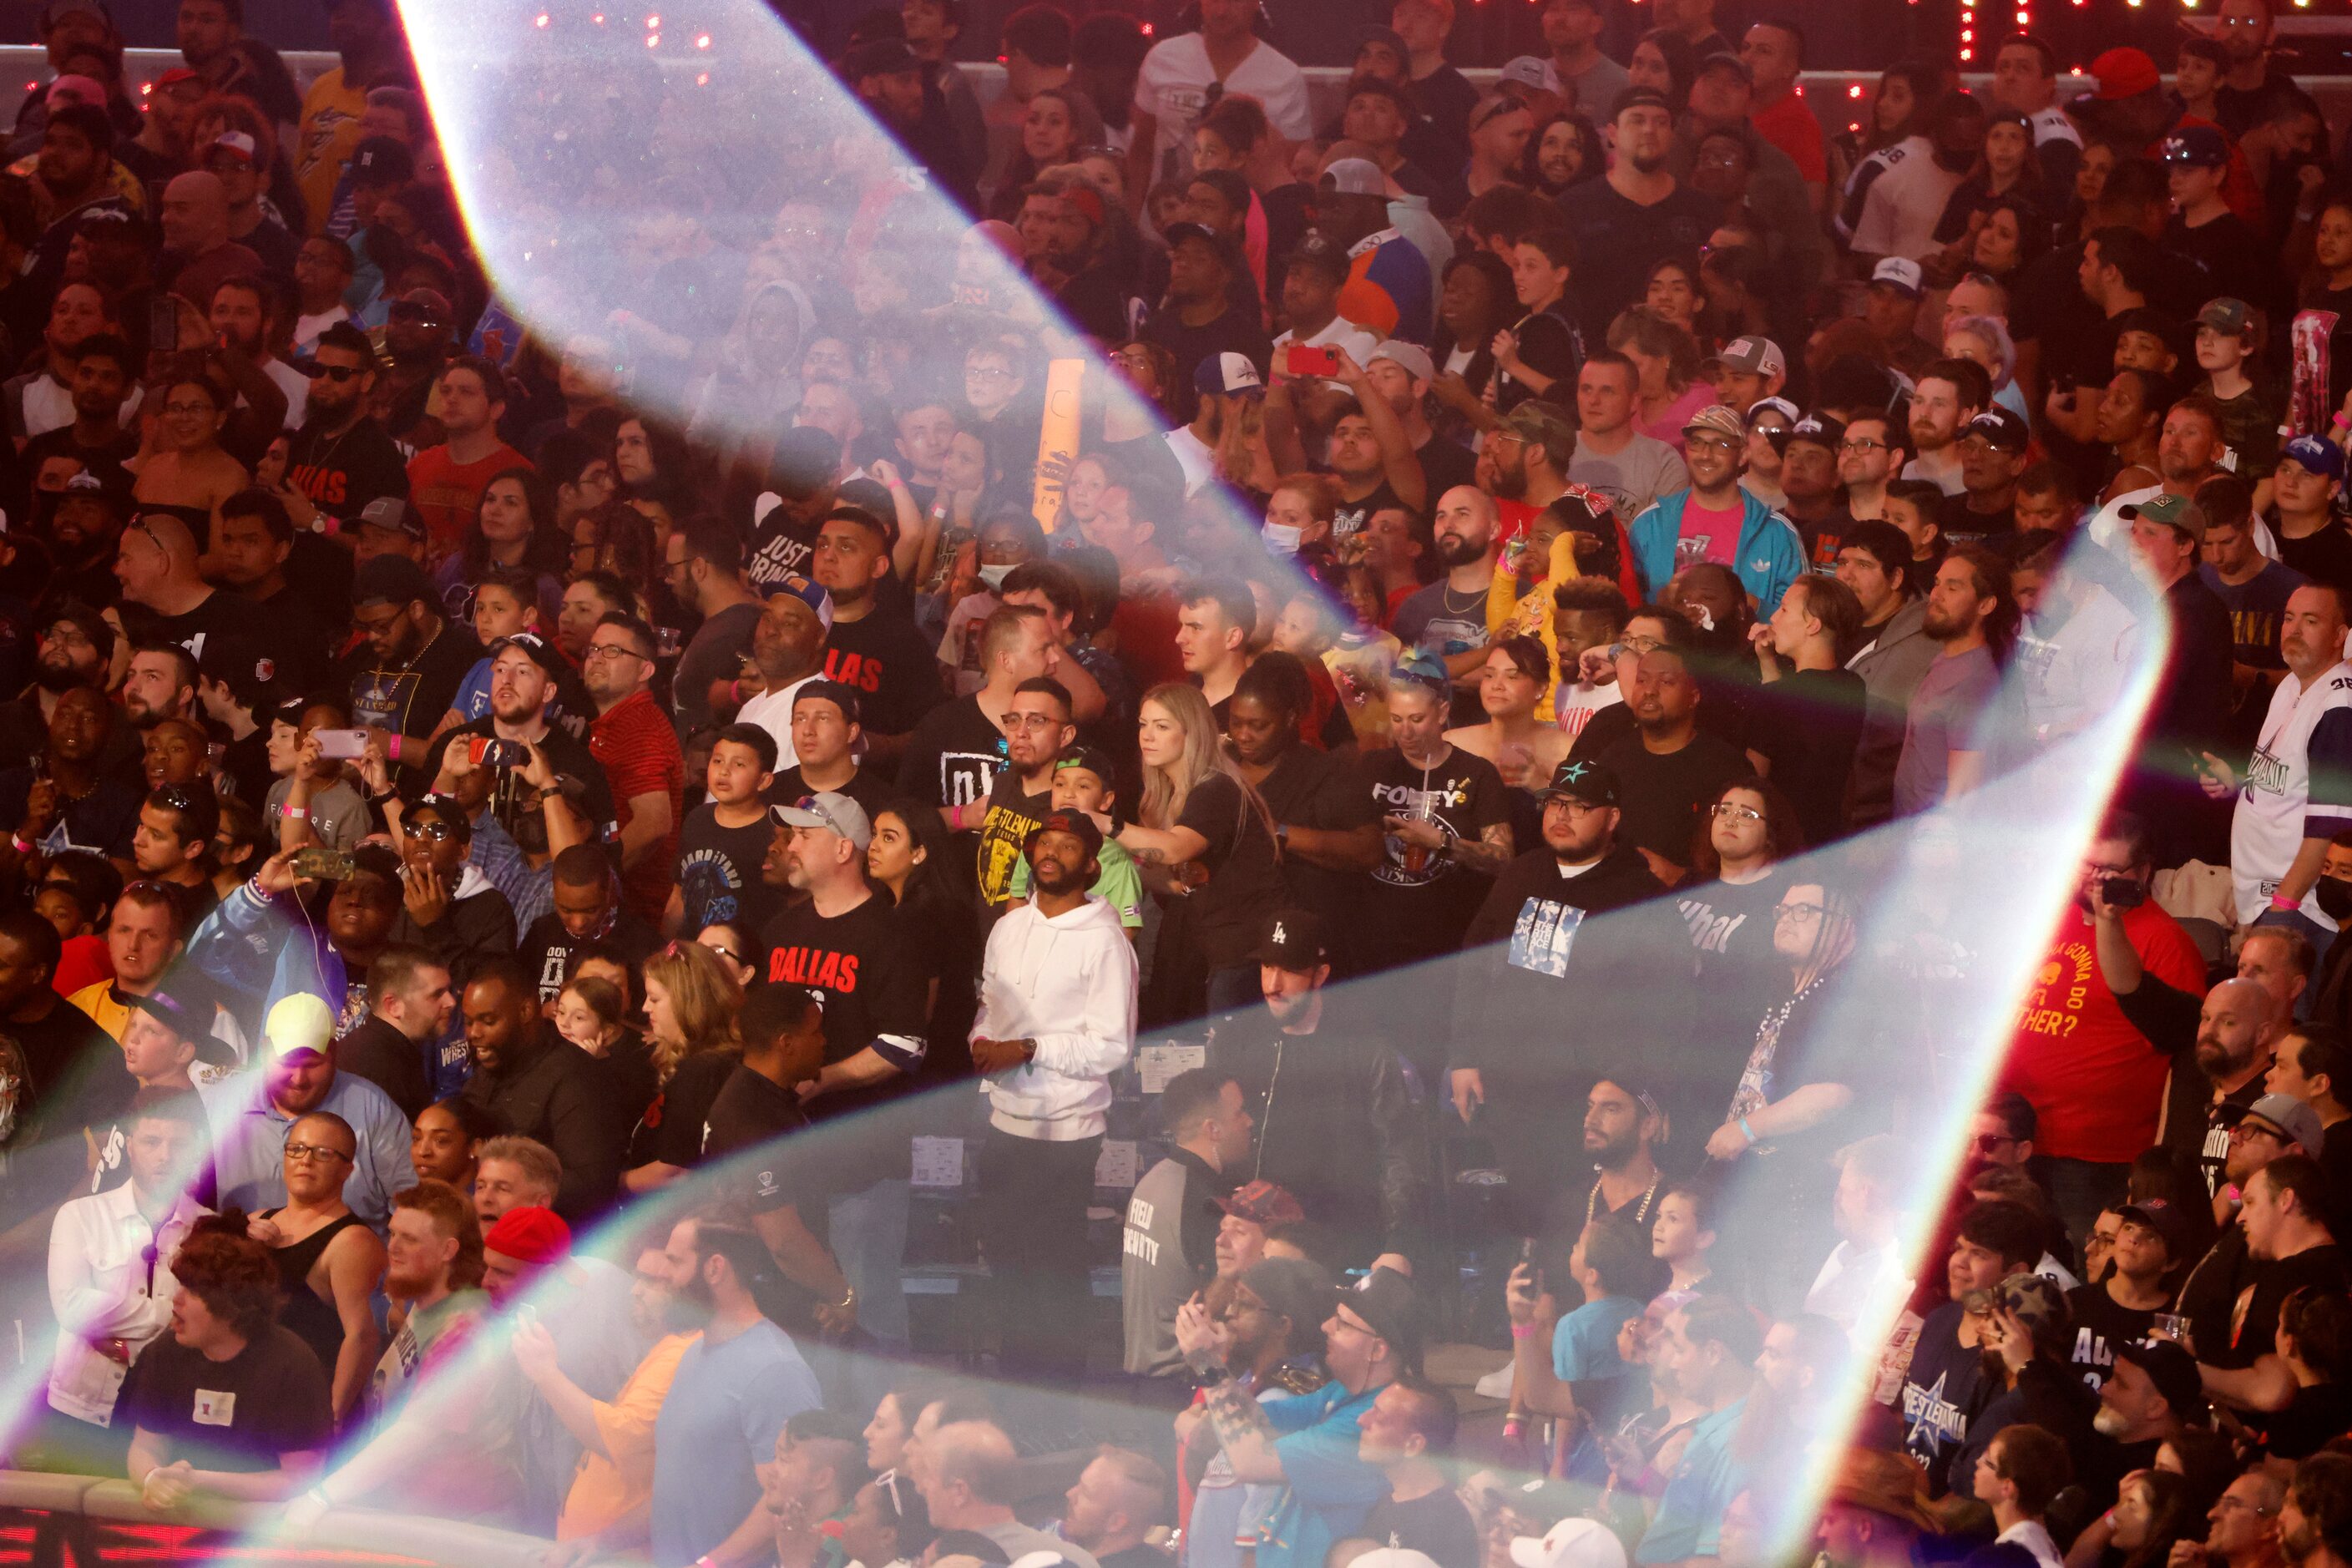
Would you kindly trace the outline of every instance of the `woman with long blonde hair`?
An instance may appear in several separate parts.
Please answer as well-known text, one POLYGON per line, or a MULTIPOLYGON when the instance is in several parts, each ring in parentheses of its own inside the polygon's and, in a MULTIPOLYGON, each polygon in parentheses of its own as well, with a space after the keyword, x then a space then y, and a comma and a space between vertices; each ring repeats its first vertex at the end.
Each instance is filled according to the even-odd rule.
POLYGON ((1137 819, 1118 834, 1118 840, 1141 866, 1165 916, 1141 1004, 1144 1023, 1156 1026, 1249 1007, 1261 997, 1255 953, 1265 921, 1283 901, 1278 847, 1272 813, 1223 746, 1210 704, 1196 688, 1170 682, 1151 689, 1140 702, 1138 735, 1144 783, 1137 819))
POLYGON ((701 1130, 712 1101, 740 1059, 741 1047, 735 1020, 743 1002, 743 989, 719 955, 696 942, 675 942, 646 961, 642 973, 648 1038, 660 1089, 632 1136, 625 1185, 630 1192, 650 1191, 682 1176, 698 1161, 701 1130))

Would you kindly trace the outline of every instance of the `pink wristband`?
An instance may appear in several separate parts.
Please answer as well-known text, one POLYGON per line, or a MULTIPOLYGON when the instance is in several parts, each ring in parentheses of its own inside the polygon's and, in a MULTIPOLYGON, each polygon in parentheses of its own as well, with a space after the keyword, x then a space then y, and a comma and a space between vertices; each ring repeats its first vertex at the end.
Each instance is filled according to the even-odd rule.
POLYGON ((1512 1325, 1512 1334, 1515 1340, 1535 1337, 1539 1331, 1538 1326, 1532 1323, 1512 1325))
POLYGON ((388 760, 395 762, 400 761, 402 736, 394 733, 386 740, 385 753, 388 760))

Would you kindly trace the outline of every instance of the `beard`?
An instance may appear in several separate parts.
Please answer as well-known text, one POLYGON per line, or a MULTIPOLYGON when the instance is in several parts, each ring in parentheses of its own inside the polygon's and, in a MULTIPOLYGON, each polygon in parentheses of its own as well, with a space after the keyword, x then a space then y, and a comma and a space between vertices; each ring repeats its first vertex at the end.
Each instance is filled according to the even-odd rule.
POLYGON ((1607 1169, 1619 1169, 1638 1152, 1638 1138, 1631 1132, 1595 1146, 1588 1136, 1584 1152, 1597 1164, 1607 1169))
POLYGON ((1628 153, 1624 154, 1626 161, 1635 172, 1645 175, 1655 173, 1664 166, 1666 159, 1664 150, 1654 153, 1628 153))
POLYGON ((1469 541, 1460 535, 1448 535, 1436 540, 1436 552, 1439 564, 1449 569, 1478 561, 1485 553, 1485 546, 1473 547, 1469 541))
POLYGON ((1967 628, 1966 623, 1955 617, 1943 617, 1935 608, 1931 607, 1922 618, 1922 630, 1933 639, 1958 636, 1967 628))
POLYGON ((34 683, 43 690, 58 695, 76 688, 92 684, 84 674, 69 664, 55 664, 45 660, 38 664, 34 674, 34 683))
POLYGON ((677 1288, 663 1310, 664 1320, 672 1332, 695 1332, 705 1327, 715 1313, 715 1297, 709 1285, 698 1272, 683 1286, 677 1288))

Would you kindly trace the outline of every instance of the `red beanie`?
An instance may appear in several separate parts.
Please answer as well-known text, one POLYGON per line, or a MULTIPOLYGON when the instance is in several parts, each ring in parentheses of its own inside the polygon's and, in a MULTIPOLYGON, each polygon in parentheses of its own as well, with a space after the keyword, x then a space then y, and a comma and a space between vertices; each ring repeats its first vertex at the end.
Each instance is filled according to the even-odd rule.
POLYGON ((572 1251, 572 1237, 569 1226, 551 1210, 541 1206, 521 1206, 509 1211, 495 1223, 483 1240, 486 1249, 532 1266, 544 1266, 566 1261, 572 1251))

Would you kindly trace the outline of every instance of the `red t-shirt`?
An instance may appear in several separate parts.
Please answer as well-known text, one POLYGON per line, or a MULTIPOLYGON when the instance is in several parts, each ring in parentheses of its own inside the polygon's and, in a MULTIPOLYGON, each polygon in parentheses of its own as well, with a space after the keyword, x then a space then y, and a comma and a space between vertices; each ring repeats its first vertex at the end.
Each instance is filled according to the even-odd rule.
POLYGON ((1827 184, 1827 166, 1821 122, 1796 92, 1790 91, 1770 105, 1755 107, 1750 113, 1751 123, 1766 141, 1787 154, 1795 164, 1801 179, 1810 184, 1827 184))
POLYGON ((62 996, 69 996, 75 992, 92 984, 112 981, 114 974, 110 952, 104 938, 95 934, 65 938, 52 986, 62 996))
MULTIPOLYGON (((2127 1020, 2097 969, 2090 917, 2071 903, 2020 1010, 2001 1087, 2022 1094, 2036 1112, 2035 1147, 2048 1155, 2111 1163, 2127 1163, 2154 1142, 2169 1061, 2127 1020)), ((2206 990, 2204 960, 2190 938, 2171 915, 2151 901, 2123 914, 2124 933, 2149 976, 2200 997, 2206 990)))
POLYGON ((635 796, 666 793, 670 804, 670 828, 664 841, 621 872, 622 902, 626 909, 648 920, 658 920, 665 909, 674 879, 681 815, 684 772, 681 750, 671 722, 647 693, 640 690, 593 721, 588 737, 590 752, 606 773, 620 828, 626 830, 634 815, 629 802, 635 796))
POLYGON ((508 468, 533 467, 522 453, 500 442, 487 458, 463 466, 452 461, 446 443, 422 449, 407 465, 411 503, 426 526, 429 552, 436 558, 456 549, 477 511, 482 492, 492 479, 508 468))

